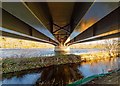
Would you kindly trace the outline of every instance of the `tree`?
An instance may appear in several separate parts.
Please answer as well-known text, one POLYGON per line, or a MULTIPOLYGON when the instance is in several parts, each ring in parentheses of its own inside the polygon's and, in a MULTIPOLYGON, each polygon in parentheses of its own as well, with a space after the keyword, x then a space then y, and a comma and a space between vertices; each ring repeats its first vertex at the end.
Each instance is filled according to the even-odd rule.
POLYGON ((120 48, 120 40, 118 39, 108 39, 106 40, 105 40, 103 44, 104 48, 104 50, 108 52, 110 56, 115 56, 120 54, 119 50, 120 48))

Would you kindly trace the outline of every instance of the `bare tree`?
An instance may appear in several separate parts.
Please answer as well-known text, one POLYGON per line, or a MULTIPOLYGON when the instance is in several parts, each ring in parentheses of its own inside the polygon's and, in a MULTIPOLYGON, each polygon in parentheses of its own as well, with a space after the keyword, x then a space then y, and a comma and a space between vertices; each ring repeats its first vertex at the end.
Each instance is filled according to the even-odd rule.
POLYGON ((119 39, 108 39, 104 41, 104 50, 108 52, 110 56, 115 56, 120 54, 119 50, 120 48, 120 43, 119 39))

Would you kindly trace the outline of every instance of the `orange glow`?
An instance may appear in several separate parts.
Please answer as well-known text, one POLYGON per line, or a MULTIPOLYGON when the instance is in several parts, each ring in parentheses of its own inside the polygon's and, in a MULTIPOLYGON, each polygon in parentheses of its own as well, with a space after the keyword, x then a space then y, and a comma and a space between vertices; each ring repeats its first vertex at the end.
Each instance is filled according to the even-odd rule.
POLYGON ((95 18, 91 18, 88 20, 82 20, 77 30, 80 32, 82 32, 87 29, 91 26, 96 22, 96 19, 95 18))

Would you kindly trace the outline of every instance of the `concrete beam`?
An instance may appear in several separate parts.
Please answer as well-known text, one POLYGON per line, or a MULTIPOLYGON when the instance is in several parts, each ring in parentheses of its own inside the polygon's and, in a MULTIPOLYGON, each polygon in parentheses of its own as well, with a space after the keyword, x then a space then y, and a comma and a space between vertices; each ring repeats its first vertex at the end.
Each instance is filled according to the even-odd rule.
POLYGON ((36 14, 23 2, 9 2, 11 3, 7 2, 4 2, 3 1, 2 6, 3 9, 16 17, 30 26, 35 29, 39 32, 43 33, 45 35, 51 39, 57 42, 59 42, 57 40, 47 28, 43 23, 38 17, 37 15, 36 17, 36 14))
POLYGON ((107 39, 120 37, 120 31, 117 33, 104 36, 94 37, 82 40, 80 40, 80 41, 67 44, 67 46, 71 46, 69 45, 80 43, 87 42, 100 40, 107 39))
POLYGON ((74 30, 68 38, 65 43, 67 43, 74 38, 83 32, 96 23, 106 16, 113 11, 119 7, 119 2, 94 2, 83 17, 76 26, 74 30))
POLYGON ((55 46, 59 45, 57 44, 56 43, 44 40, 31 36, 19 33, 20 32, 11 31, 13 30, 8 30, 4 28, 1 28, 0 26, 0 34, 1 32, 0 36, 3 36, 8 37, 21 39, 33 41, 42 42, 51 44, 55 46))
POLYGON ((71 33, 72 33, 74 29, 79 22, 85 14, 92 4, 94 2, 76 2, 74 6, 74 8, 71 18, 70 22, 71 28, 71 33))
POLYGON ((76 37, 74 38, 76 39, 71 40, 68 44, 70 43, 71 44, 75 43, 84 42, 85 39, 85 41, 90 40, 88 41, 92 40, 95 40, 96 38, 100 39, 98 38, 108 38, 112 37, 116 36, 115 37, 119 35, 117 35, 112 36, 112 33, 114 34, 118 34, 120 29, 120 7, 118 8, 105 17, 103 18, 95 24, 80 34, 76 37), (109 36, 110 34, 111 36, 109 36), (108 37, 107 36, 108 34, 108 37))
MULTIPOLYGON (((18 32, 24 34, 38 38, 42 40, 49 41, 49 37, 48 37, 42 33, 40 32, 39 32, 27 24, 15 17, 9 13, 4 10, 2 10, 2 16, 3 14, 2 19, 2 27, 7 29, 10 30, 18 32)), ((16 37, 15 35, 13 35, 15 36, 11 35, 10 37, 13 37, 11 36, 16 37)), ((58 43, 53 40, 52 42, 56 43, 58 43)), ((20 36, 16 36, 18 37, 16 38, 20 37, 21 38, 20 36)), ((7 36, 7 35, 8 34, 4 35, 7 36)), ((24 39, 23 36, 22 39, 24 39)))
POLYGON ((51 28, 52 23, 53 19, 52 21, 52 17, 49 10, 48 6, 46 2, 36 2, 38 3, 30 2, 25 2, 25 3, 29 8, 41 21, 50 32, 52 28, 52 26, 51 28))

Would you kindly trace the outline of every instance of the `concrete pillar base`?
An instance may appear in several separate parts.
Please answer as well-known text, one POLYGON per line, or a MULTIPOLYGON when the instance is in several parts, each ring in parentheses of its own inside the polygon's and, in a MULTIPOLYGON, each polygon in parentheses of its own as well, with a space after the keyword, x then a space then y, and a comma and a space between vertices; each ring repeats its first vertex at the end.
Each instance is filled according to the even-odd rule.
POLYGON ((71 49, 67 46, 55 46, 55 51, 58 52, 69 52, 70 50, 71 49))

